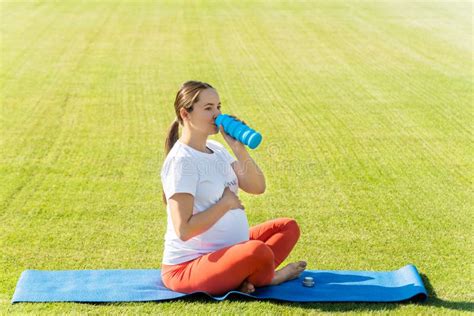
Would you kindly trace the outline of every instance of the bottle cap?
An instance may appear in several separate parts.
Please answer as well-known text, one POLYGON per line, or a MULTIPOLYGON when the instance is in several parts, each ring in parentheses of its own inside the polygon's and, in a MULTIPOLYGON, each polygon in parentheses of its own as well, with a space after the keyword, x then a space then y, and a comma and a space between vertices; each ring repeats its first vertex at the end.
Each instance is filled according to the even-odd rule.
POLYGON ((309 287, 313 287, 315 282, 314 281, 312 277, 304 277, 303 284, 304 286, 309 287))
POLYGON ((260 133, 256 132, 250 136, 250 137, 248 141, 248 145, 251 149, 255 149, 261 142, 262 141, 262 137, 260 133))

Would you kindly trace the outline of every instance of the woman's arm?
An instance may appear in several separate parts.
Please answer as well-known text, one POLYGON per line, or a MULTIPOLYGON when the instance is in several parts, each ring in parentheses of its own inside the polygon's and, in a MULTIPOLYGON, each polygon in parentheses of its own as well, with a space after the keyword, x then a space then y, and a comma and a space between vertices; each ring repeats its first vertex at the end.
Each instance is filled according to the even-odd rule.
POLYGON ((206 231, 211 227, 227 212, 229 208, 224 202, 220 201, 204 211, 194 215, 192 214, 193 210, 194 197, 190 194, 186 193, 178 193, 172 196, 168 201, 170 208, 171 217, 176 234, 182 241, 186 241, 191 238, 206 231))
POLYGON ((228 210, 236 208, 245 209, 239 198, 227 187, 226 187, 220 200, 215 204, 203 211, 193 215, 194 198, 192 194, 186 193, 177 193, 170 197, 168 201, 170 209, 171 218, 176 234, 182 241, 186 241, 206 231, 214 225, 228 210))
POLYGON ((238 177, 239 187, 246 192, 252 194, 261 194, 265 192, 266 187, 264 174, 255 162, 251 157, 243 145, 239 147, 237 146, 232 149, 234 153, 238 160, 233 163, 232 164, 233 169, 237 176, 238 177))
POLYGON ((266 187, 264 174, 263 173, 258 166, 250 156, 245 147, 242 143, 228 135, 224 130, 222 124, 220 127, 220 131, 226 141, 234 153, 237 158, 237 161, 233 162, 232 165, 234 171, 238 177, 239 187, 246 192, 252 194, 261 194, 265 192, 266 187))

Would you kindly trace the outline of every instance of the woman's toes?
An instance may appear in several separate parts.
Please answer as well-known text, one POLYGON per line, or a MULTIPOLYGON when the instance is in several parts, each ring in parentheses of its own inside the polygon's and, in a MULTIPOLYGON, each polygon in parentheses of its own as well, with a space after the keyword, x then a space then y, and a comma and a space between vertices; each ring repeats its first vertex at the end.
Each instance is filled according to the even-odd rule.
POLYGON ((247 293, 251 293, 255 291, 255 288, 253 284, 249 283, 248 282, 248 286, 249 292, 247 293))
POLYGON ((241 292, 246 293, 251 293, 255 291, 255 289, 254 285, 246 280, 241 285, 238 290, 241 292))
POLYGON ((239 286, 238 291, 246 293, 247 287, 247 282, 245 281, 239 286))
POLYGON ((300 261, 299 263, 298 261, 297 269, 300 270, 305 270, 307 263, 304 261, 300 261))

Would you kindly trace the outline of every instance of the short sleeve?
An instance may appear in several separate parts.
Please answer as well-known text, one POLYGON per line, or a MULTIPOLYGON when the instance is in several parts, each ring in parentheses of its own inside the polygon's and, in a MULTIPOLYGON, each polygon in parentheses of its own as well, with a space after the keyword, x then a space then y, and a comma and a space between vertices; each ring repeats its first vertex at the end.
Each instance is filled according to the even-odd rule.
POLYGON ((199 178, 198 180, 199 173, 191 157, 174 157, 164 166, 161 177, 164 192, 167 200, 176 193, 188 193, 195 196, 199 178))
POLYGON ((236 158, 230 154, 226 148, 224 146, 222 150, 222 151, 226 160, 229 164, 232 164, 235 160, 236 162, 236 158))

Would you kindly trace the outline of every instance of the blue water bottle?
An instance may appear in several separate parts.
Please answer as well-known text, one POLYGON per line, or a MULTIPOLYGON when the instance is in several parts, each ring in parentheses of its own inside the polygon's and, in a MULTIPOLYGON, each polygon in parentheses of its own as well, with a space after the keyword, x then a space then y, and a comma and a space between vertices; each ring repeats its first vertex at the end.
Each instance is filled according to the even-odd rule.
POLYGON ((254 149, 261 143, 262 139, 262 135, 248 126, 241 122, 226 114, 219 114, 215 120, 215 123, 219 129, 221 124, 223 125, 224 131, 235 139, 248 146, 249 148, 254 149))

